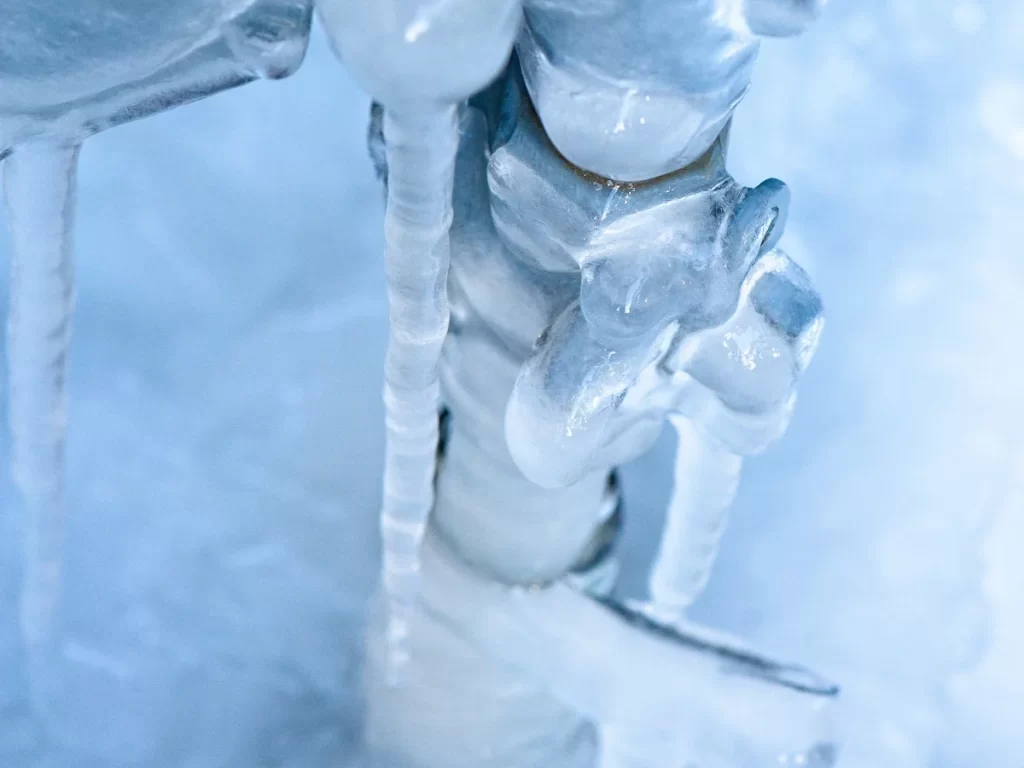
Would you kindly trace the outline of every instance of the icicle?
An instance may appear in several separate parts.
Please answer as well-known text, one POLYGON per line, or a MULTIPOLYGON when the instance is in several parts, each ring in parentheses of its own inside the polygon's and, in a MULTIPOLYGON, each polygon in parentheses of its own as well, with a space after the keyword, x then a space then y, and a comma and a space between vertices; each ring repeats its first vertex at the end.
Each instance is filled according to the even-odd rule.
POLYGON ((71 238, 76 192, 77 144, 31 143, 17 147, 4 166, 4 186, 7 215, 13 242, 13 256, 8 327, 9 417, 12 445, 12 475, 24 502, 24 573, 20 609, 20 626, 33 674, 52 643, 60 595, 65 523, 64 476, 67 397, 66 375, 71 316, 74 296, 71 238))
POLYGON ((449 321, 446 285, 449 261, 449 230, 452 218, 452 194, 458 137, 455 105, 431 111, 386 111, 384 128, 388 162, 388 198, 385 225, 386 261, 391 322, 385 374, 387 436, 382 517, 383 553, 383 582, 389 605, 388 634, 393 678, 407 659, 406 642, 410 612, 419 592, 419 552, 433 501, 439 402, 438 364, 449 321))
POLYGON ((699 596, 707 584, 727 522, 729 509, 736 495, 743 460, 714 438, 701 432, 689 419, 674 415, 670 419, 679 437, 673 490, 658 554, 651 572, 649 584, 650 602, 647 610, 664 623, 683 620, 685 611, 699 596))

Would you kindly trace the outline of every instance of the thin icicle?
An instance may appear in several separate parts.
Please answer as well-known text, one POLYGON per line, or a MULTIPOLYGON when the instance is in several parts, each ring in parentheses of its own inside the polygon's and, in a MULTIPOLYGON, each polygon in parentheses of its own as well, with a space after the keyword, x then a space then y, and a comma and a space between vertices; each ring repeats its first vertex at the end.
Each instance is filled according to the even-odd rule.
POLYGON ((12 446, 12 475, 24 503, 24 573, 20 609, 21 630, 31 664, 37 665, 52 643, 60 596, 65 524, 64 473, 67 414, 66 374, 74 289, 71 238, 75 205, 78 144, 38 143, 20 145, 5 162, 4 185, 7 215, 13 242, 13 256, 8 327, 9 414, 12 446))
MULTIPOLYGON (((688 609, 707 585, 738 487, 743 460, 713 437, 704 433, 689 419, 679 415, 668 417, 677 433, 677 450, 673 492, 668 508, 658 552, 649 577, 649 598, 643 609, 644 614, 664 626, 683 626, 688 609)), ((663 764, 665 749, 652 734, 629 728, 619 728, 613 723, 602 727, 602 768, 647 768, 663 764)))
POLYGON ((449 262, 449 229, 451 224, 455 158, 458 144, 457 107, 449 106, 432 111, 386 112, 384 125, 388 163, 388 199, 385 226, 386 262, 390 311, 390 331, 385 374, 387 440, 381 525, 383 540, 383 582, 389 606, 388 633, 393 677, 406 660, 409 613, 419 592, 420 548, 433 502, 439 407, 438 364, 449 321, 446 285, 449 262))
POLYGON ((658 554, 651 572, 649 584, 650 602, 649 611, 663 621, 672 622, 682 620, 687 609, 703 591, 709 579, 737 490, 743 460, 714 438, 701 432, 691 420, 675 415, 671 420, 678 437, 678 444, 673 494, 669 506, 658 554))

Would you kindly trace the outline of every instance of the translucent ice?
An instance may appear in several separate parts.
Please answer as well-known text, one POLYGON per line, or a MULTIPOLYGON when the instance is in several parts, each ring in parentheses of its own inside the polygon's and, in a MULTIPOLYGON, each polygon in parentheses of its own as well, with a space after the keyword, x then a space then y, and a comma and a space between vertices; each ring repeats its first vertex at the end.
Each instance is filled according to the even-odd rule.
MULTIPOLYGON (((339 73, 317 37, 301 76, 278 87, 246 89, 87 143, 78 244, 80 285, 72 379, 74 508, 94 532, 71 543, 75 631, 136 680, 128 689, 111 687, 98 708, 96 687, 84 686, 67 711, 81 723, 81 750, 59 766, 280 765, 336 768, 355 727, 354 693, 340 670, 356 668, 351 613, 374 574, 372 507, 379 496, 378 396, 364 392, 382 362, 386 323, 376 321, 381 290, 376 189, 359 144, 366 102, 339 73), (150 623, 110 636, 107 619, 126 610, 150 623), (366 304, 375 312, 339 328, 323 319, 366 304), (138 652, 142 632, 162 634, 160 650, 138 652), (219 399, 202 407, 206 381, 216 382, 219 399), (218 444, 218 462, 209 463, 209 442, 218 444)), ((901 768, 930 764, 1018 768, 1019 714, 1011 704, 1024 698, 1020 660, 1024 466, 1005 469, 1021 423, 1024 368, 998 329, 1023 326, 1024 261, 1017 257, 1024 174, 1013 173, 1008 131, 991 141, 977 109, 991 82, 1016 79, 1024 9, 1014 0, 947 2, 834 3, 825 24, 807 39, 764 47, 751 93, 732 134, 729 169, 741 180, 784 177, 797 194, 787 240, 795 255, 811 254, 830 303, 829 332, 786 439, 746 470, 732 527, 701 615, 838 674, 858 705, 840 763, 845 768, 901 768), (1003 521, 984 550, 970 527, 993 497, 1003 521), (969 34, 953 23, 952 13, 981 17, 969 34), (957 709, 943 692, 956 683, 957 709)), ((650 508, 661 500, 672 464, 670 440, 661 440, 654 454, 624 470, 625 517, 644 543, 658 534, 650 508)), ((0 657, 4 682, 18 677, 10 593, 1 592, 0 657)), ((495 290, 490 315, 521 298, 530 323, 546 297, 495 290)), ((16 758, 5 708, 0 763, 34 765, 16 758)), ((16 506, 10 483, 0 477, 0 524, 16 506)), ((7 584, 15 561, 9 537, 0 566, 7 584)))
POLYGON ((644 183, 618 183, 578 171, 553 149, 513 73, 495 134, 488 170, 493 222, 504 245, 521 261, 552 272, 578 271, 582 277, 579 295, 545 331, 519 377, 505 417, 509 448, 526 477, 546 487, 565 487, 601 465, 621 462, 660 429, 666 410, 621 407, 643 371, 658 364, 680 338, 723 324, 738 307, 742 283, 758 258, 771 247, 783 231, 789 193, 781 182, 770 180, 751 190, 736 184, 725 169, 725 138, 720 138, 699 162, 685 170, 644 183))
POLYGON ((503 69, 521 20, 521 0, 317 0, 317 7, 335 51, 360 84, 387 108, 444 107, 456 104, 485 87, 503 69))
POLYGON ((194 0, 170 3, 159 0, 85 0, 73 3, 53 3, 42 0, 15 0, 5 3, 0 45, 0 157, 24 139, 45 136, 79 140, 104 128, 148 115, 259 77, 282 77, 296 70, 306 52, 312 0, 194 0))
POLYGON ((658 554, 650 576, 649 598, 652 615, 667 620, 678 620, 683 618, 687 609, 702 592, 708 581, 739 483, 743 460, 717 440, 705 434, 691 420, 676 416, 671 419, 678 438, 674 486, 658 554))
POLYGON ((779 251, 762 256, 744 283, 739 308, 726 324, 681 341, 663 366, 677 379, 690 379, 690 394, 679 399, 676 406, 690 417, 671 416, 678 435, 674 488, 657 557, 650 575, 650 609, 654 615, 677 621, 705 588, 718 551, 718 546, 738 485, 742 454, 759 451, 786 428, 794 400, 796 383, 814 355, 823 325, 821 300, 802 270, 779 251), (705 393, 697 394, 704 387, 716 393, 716 400, 737 413, 762 418, 760 435, 748 434, 741 440, 733 429, 724 429, 717 415, 727 409, 705 410, 690 403, 710 400, 705 393))
POLYGON ((404 642, 411 602, 416 598, 419 573, 418 552, 433 503, 439 403, 438 363, 450 318, 446 291, 455 160, 458 143, 456 105, 487 85, 500 71, 508 57, 520 19, 520 0, 322 0, 318 6, 336 51, 357 78, 386 109, 383 132, 386 143, 388 191, 385 236, 391 324, 385 375, 385 398, 388 436, 381 521, 383 544, 383 585, 391 599, 389 631, 394 649, 395 670, 405 658, 404 642))
POLYGON ((13 257, 8 324, 9 407, 12 442, 12 474, 23 499, 24 572, 20 607, 22 636, 34 668, 50 648, 58 603, 60 599, 64 521, 64 461, 67 413, 66 377, 73 297, 72 233, 76 191, 77 144, 32 143, 21 146, 6 162, 3 173, 7 215, 12 237, 13 257))
MULTIPOLYGON (((625 237, 600 253, 606 277, 589 298, 598 329, 593 347, 572 347, 566 325, 591 325, 580 308, 581 293, 589 290, 586 267, 592 230, 598 240, 609 187, 571 167, 544 142, 537 122, 520 94, 513 69, 511 84, 482 95, 463 111, 451 240, 451 326, 440 368, 447 414, 435 505, 424 545, 421 600, 408 608, 410 658, 399 690, 385 684, 389 653, 382 605, 369 632, 367 737, 370 752, 385 765, 459 766, 594 765, 599 754, 627 756, 637 765, 686 764, 717 766, 814 758, 829 766, 834 755, 827 711, 836 690, 806 671, 780 665, 703 630, 647 619, 641 610, 597 599, 584 588, 605 591, 615 572, 614 546, 621 521, 613 466, 644 451, 667 417, 698 390, 714 400, 735 432, 752 420, 757 428, 744 444, 733 435, 729 450, 762 442, 761 426, 773 417, 779 391, 768 364, 756 383, 733 382, 752 374, 732 356, 679 352, 683 339, 707 334, 707 346, 720 345, 748 306, 755 281, 721 270, 721 294, 705 293, 715 306, 705 313, 682 302, 696 330, 686 335, 672 307, 638 301, 636 315, 616 312, 616 274, 634 280, 630 265, 644 265, 647 241, 625 237), (533 361, 539 350, 558 344, 567 376, 549 378, 552 387, 588 387, 589 349, 637 357, 637 377, 620 379, 626 397, 614 417, 620 432, 601 432, 583 419, 579 435, 595 451, 580 464, 571 437, 557 448, 541 447, 555 473, 572 461, 572 476, 542 487, 511 443, 537 421, 510 423, 519 369, 533 361), (766 402, 752 417, 733 410, 742 393, 766 402), (693 361, 714 390, 674 367, 693 361), (501 171, 517 162, 508 180, 501 171)), ((694 231, 694 252, 710 241, 720 246, 716 262, 756 276, 773 253, 758 256, 784 211, 784 194, 773 198, 726 186, 734 204, 709 224, 671 216, 671 202, 631 184, 638 217, 664 201, 663 218, 656 218, 666 241, 649 247, 672 277, 672 246, 694 231)), ((684 199, 730 181, 719 159, 671 180, 684 199)), ((621 209, 610 206, 605 222, 621 222, 630 216, 629 197, 621 209)), ((768 339, 779 335, 758 326, 768 339)))
POLYGON ((449 256, 448 230, 451 220, 451 199, 457 138, 454 105, 445 110, 400 116, 386 112, 384 130, 388 148, 388 197, 385 231, 391 328, 385 370, 385 399, 387 434, 382 517, 383 563, 383 584, 391 598, 391 628, 399 655, 409 606, 418 592, 419 548, 434 499, 433 489, 438 435, 439 388, 436 368, 448 327, 447 280, 449 256))
POLYGON ((542 120, 555 145, 573 164, 618 181, 642 181, 683 168, 703 155, 727 123, 749 84, 758 48, 758 34, 789 34, 812 17, 822 3, 815 0, 648 0, 535 0, 527 3, 525 28, 518 45, 526 80, 542 120))
POLYGON ((258 77, 281 77, 296 69, 305 52, 311 15, 311 3, 303 0, 189 0, 172 3, 132 0, 85 0, 73 4, 16 0, 5 4, 0 25, 0 160, 6 157, 5 192, 14 248, 9 326, 13 473, 25 505, 25 572, 22 599, 22 631, 36 673, 53 634, 60 588, 64 536, 63 451, 67 412, 65 380, 74 286, 70 256, 75 189, 75 166, 81 141, 98 131, 193 100, 258 77))
POLYGON ((424 548, 423 602, 413 614, 413 656, 433 660, 410 668, 407 686, 399 693, 378 683, 386 657, 379 630, 371 631, 369 743, 384 765, 479 766, 565 765, 582 768, 593 767, 598 746, 587 720, 601 724, 602 738, 622 732, 644 735, 623 765, 691 765, 709 768, 782 764, 832 766, 836 755, 833 718, 837 687, 808 670, 773 660, 748 648, 735 639, 692 626, 655 623, 628 606, 593 600, 563 583, 529 589, 513 588, 492 581, 466 566, 437 536, 429 535, 424 548))

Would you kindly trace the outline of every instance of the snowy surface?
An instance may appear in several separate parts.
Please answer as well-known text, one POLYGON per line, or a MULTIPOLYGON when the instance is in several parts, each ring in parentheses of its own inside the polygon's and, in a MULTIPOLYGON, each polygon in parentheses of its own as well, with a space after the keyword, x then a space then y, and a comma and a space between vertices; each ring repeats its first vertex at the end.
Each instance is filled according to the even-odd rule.
MULTIPOLYGON (((70 532, 64 656, 53 672, 51 735, 29 730, 16 628, 17 507, 6 475, 0 485, 0 765, 32 766, 43 753, 54 766, 336 766, 358 731, 354 683, 362 604, 375 576, 383 431, 380 389, 386 334, 380 196, 365 149, 366 100, 339 69, 318 34, 304 68, 290 81, 253 86, 91 139, 83 149, 78 233, 79 305, 71 369, 70 532)), ((808 36, 765 45, 751 92, 735 123, 731 168, 744 184, 777 175, 791 186, 795 201, 783 246, 810 271, 827 302, 828 326, 787 439, 748 466, 717 569, 693 616, 827 671, 846 685, 849 741, 843 765, 870 768, 977 765, 1019 768, 1024 574, 1016 549, 1024 538, 1024 365, 1017 350, 1024 321, 1024 261, 1017 252, 1024 198, 1024 7, 1013 0, 871 0, 854 4, 835 0, 808 36)), ((671 484, 672 440, 668 430, 655 452, 625 472, 630 559, 624 590, 639 592, 671 484)), ((0 238, 0 264, 6 279, 7 243, 0 238)))

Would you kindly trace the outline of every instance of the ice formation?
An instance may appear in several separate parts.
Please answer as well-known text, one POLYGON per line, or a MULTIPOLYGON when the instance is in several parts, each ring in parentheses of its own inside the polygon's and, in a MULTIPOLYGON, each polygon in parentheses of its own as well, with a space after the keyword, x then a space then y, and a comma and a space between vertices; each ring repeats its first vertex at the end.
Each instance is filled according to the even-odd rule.
MULTIPOLYGON (((360 631, 355 609, 376 573, 370 534, 379 492, 376 375, 386 334, 375 239, 377 191, 357 151, 365 104, 319 46, 301 76, 280 89, 252 89, 86 143, 79 292, 72 394, 77 428, 70 445, 73 509, 68 568, 71 637, 65 671, 78 682, 63 705, 78 734, 75 751, 55 765, 337 765, 355 730, 355 692, 343 670, 356 669, 350 635, 360 631)), ((996 330, 1020 326, 1021 266, 1014 247, 1021 196, 1016 65, 1024 18, 1018 2, 871 1, 835 5, 820 29, 801 43, 763 47, 757 79, 732 133, 729 169, 741 180, 784 177, 798 194, 786 245, 829 295, 829 337, 787 439, 758 462, 748 462, 718 572, 694 615, 841 673, 850 727, 841 765, 872 768, 961 763, 1016 768, 1019 637, 1019 459, 1021 366, 996 330), (986 532, 987 509, 1001 520, 995 535, 986 532)), ((572 271, 557 279, 485 248, 475 256, 455 245, 452 293, 473 286, 487 331, 464 332, 445 377, 445 392, 476 391, 448 421, 447 471, 439 475, 445 541, 460 529, 457 566, 470 558, 495 581, 557 571, 582 516, 602 532, 583 548, 598 553, 625 519, 627 547, 655 539, 671 440, 608 479, 543 493, 530 483, 513 489, 521 502, 488 519, 473 510, 497 502, 474 482, 495 469, 482 428, 501 407, 480 368, 511 364, 492 338, 530 350, 515 328, 544 328, 538 317, 574 293, 572 271)), ((436 741, 461 742, 451 723, 474 707, 487 725, 487 678, 479 699, 426 699, 422 710, 437 713, 436 741)), ((0 763, 31 766, 12 734, 11 685, 0 690, 0 763)), ((22 660, 12 648, 14 615, 2 614, 0 658, 5 683, 17 678, 22 660)), ((541 705, 497 735, 512 739, 534 722, 580 720, 541 705)), ((585 725, 560 731, 567 754, 596 750, 596 735, 585 725)), ((716 349, 741 361, 755 336, 743 321, 716 349)), ((642 593, 643 551, 625 550, 626 589, 642 593)), ((631 751, 631 734, 604 728, 601 750, 631 751)), ((438 655, 439 681, 470 684, 459 665, 438 655)), ((719 401, 680 374, 699 415, 719 401)), ((746 2, 779 18, 813 4, 746 2)), ((9 536, 5 536, 0 589, 14 576, 9 536)), ((514 669, 501 679, 511 696, 528 678, 514 669)), ((0 509, 14 509, 14 490, 0 477, 0 509)), ((74 4, 49 3, 45 10, 74 13, 74 4)), ((4 588, 0 610, 14 605, 4 588)))
POLYGON ((663 621, 676 621, 683 618, 687 609, 696 600, 708 582, 719 546, 738 487, 743 460, 713 436, 706 435, 689 419, 677 416, 669 418, 677 434, 677 452, 673 491, 657 558, 651 569, 649 590, 650 610, 653 616, 663 621))
MULTIPOLYGON (((780 252, 758 246, 752 270, 738 289, 735 280, 722 285, 731 316, 715 307, 700 307, 692 314, 675 295, 659 307, 658 292, 647 290, 661 281, 670 285, 679 277, 679 263, 656 259, 642 265, 642 276, 630 271, 639 265, 615 257, 616 239, 629 227, 621 211, 642 201, 643 191, 659 167, 672 176, 690 153, 697 153, 705 135, 692 146, 680 137, 669 137, 663 147, 658 140, 642 141, 637 125, 645 126, 658 120, 661 108, 677 110, 680 125, 689 120, 698 134, 729 118, 736 94, 744 88, 742 76, 759 34, 788 34, 802 26, 820 4, 808 2, 693 3, 671 10, 680 16, 657 15, 668 10, 651 3, 646 16, 662 20, 657 30, 667 37, 686 35, 681 30, 702 29, 723 32, 719 42, 728 55, 709 54, 711 60, 723 63, 723 71, 738 75, 723 78, 724 88, 683 87, 679 94, 663 94, 659 77, 648 77, 658 68, 656 46, 650 46, 646 72, 612 71, 615 66, 596 66, 616 59, 579 44, 592 33, 579 26, 568 32, 590 13, 602 23, 594 22, 594 40, 613 38, 596 34, 620 25, 627 30, 634 26, 624 21, 635 9, 608 2, 586 6, 555 0, 528 2, 530 25, 519 45, 527 82, 542 120, 560 152, 574 162, 572 173, 588 182, 603 184, 609 191, 595 216, 608 224, 608 234, 594 239, 587 234, 574 241, 574 232, 553 227, 543 235, 551 238, 552 247, 525 240, 538 235, 527 226, 510 225, 509 212, 502 210, 494 187, 488 187, 485 167, 481 196, 495 204, 491 219, 499 228, 489 233, 479 220, 462 231, 502 243, 497 254, 463 255, 464 265, 453 274, 453 292, 463 291, 461 308, 470 318, 487 317, 487 322, 455 321, 463 336, 449 345, 452 365, 442 376, 451 417, 444 461, 450 469, 438 476, 437 528, 448 546, 455 542, 459 563, 467 560, 498 582, 528 583, 527 593, 547 597, 554 593, 545 591, 548 580, 559 581, 564 575, 566 559, 582 552, 600 551, 608 531, 615 521, 614 485, 604 473, 607 455, 629 457, 645 440, 633 441, 634 433, 616 431, 630 418, 656 414, 644 428, 654 432, 654 421, 674 421, 690 452, 681 451, 675 493, 660 557, 652 573, 650 610, 624 614, 621 606, 604 606, 616 619, 639 631, 642 639, 680 615, 700 591, 714 557, 715 545, 735 483, 740 456, 759 450, 786 426, 792 406, 792 387, 814 345, 820 325, 819 307, 811 290, 802 288, 803 278, 780 252), (497 447, 484 432, 495 427, 494 413, 502 413, 503 403, 493 406, 502 390, 469 363, 478 360, 492 361, 506 373, 527 364, 521 398, 516 407, 547 412, 535 424, 513 417, 513 446, 497 447), (518 508, 501 521, 478 513, 481 506, 497 503, 469 479, 495 480, 486 473, 515 467, 515 459, 548 488, 533 483, 527 491, 516 486, 518 508), (552 414, 571 426, 574 440, 564 442, 564 451, 549 451, 546 461, 540 461, 536 450, 548 444, 534 428, 552 414), (611 365, 593 367, 596 375, 591 382, 565 381, 550 373, 559 366, 572 369, 581 359, 587 367, 594 360, 611 365), (565 106, 560 88, 579 99, 579 94, 607 94, 607 109, 585 105, 576 110, 565 106), (564 331, 588 342, 576 348, 582 357, 576 358, 558 335, 564 331), (485 403, 462 399, 466 391, 491 387, 485 403), (787 319, 774 316, 772 306, 803 307, 787 319), (578 135, 590 131, 610 137, 604 146, 578 135), (715 472, 700 471, 694 456, 699 454, 715 472), (522 339, 518 327, 533 327, 534 337, 522 339), (567 243, 571 263, 560 259, 559 248, 567 243), (637 144, 620 153, 613 144, 633 141, 637 144), (637 169, 621 159, 633 152, 638 162, 637 169), (704 111, 709 95, 723 100, 704 111), (636 102, 662 104, 658 107, 637 109, 636 102), (475 292, 480 298, 467 309, 468 296, 475 292), (473 269, 474 259, 488 262, 486 268, 473 269), (645 615, 658 618, 652 625, 644 625, 645 615), (489 287, 485 293, 473 288, 474 282, 489 287), (539 337, 542 349, 532 350, 531 344, 539 337), (605 86, 588 82, 589 78, 608 81, 605 86), (472 451, 482 445, 495 453, 472 451), (685 26, 672 25, 685 14, 685 26), (552 522, 559 509, 570 510, 552 522), (742 386, 735 390, 738 381, 750 382, 742 386), (476 428, 465 425, 475 418, 476 428), (638 168, 640 159, 649 167, 638 168), (758 268, 776 265, 759 273, 758 268), (576 301, 579 307, 566 311, 576 301), (696 478, 707 484, 702 489, 696 478)), ((50 147, 55 157, 87 133, 164 106, 166 102, 156 97, 137 109, 125 106, 134 103, 141 92, 126 86, 118 91, 118 66, 99 66, 107 80, 98 103, 112 108, 96 111, 95 120, 68 132, 65 128, 78 123, 81 112, 67 111, 38 120, 30 115, 29 102, 46 89, 30 88, 10 77, 11 88, 2 94, 4 109, 2 155, 15 148, 6 172, 15 179, 25 165, 43 157, 37 151, 50 147), (18 119, 9 118, 8 113, 18 112, 18 119)), ((247 22, 229 28, 213 49, 247 59, 244 67, 219 70, 194 90, 175 91, 191 64, 160 75, 148 83, 163 88, 169 81, 175 95, 166 104, 247 78, 256 72, 273 75, 282 71, 266 53, 276 48, 262 32, 247 37, 247 22)), ((456 120, 475 122, 480 117, 441 107, 442 117, 414 133, 400 129, 415 122, 394 108, 388 129, 395 170, 405 163, 400 158, 405 136, 423 143, 415 152, 411 141, 408 167, 418 174, 426 168, 435 168, 433 128, 449 136, 456 120)), ((910 302, 929 290, 929 278, 911 274, 892 289, 897 301, 910 302)), ((420 488, 429 488, 427 462, 432 462, 433 435, 417 445, 420 488)), ((841 46, 843 50, 867 43, 876 32, 862 17, 850 25, 851 44, 841 46)), ((126 70, 134 75, 147 67, 159 67, 176 55, 161 48, 157 65, 141 54, 126 70)), ((972 4, 960 4, 955 18, 976 32, 981 22, 972 4)), ((636 746, 629 734, 610 726, 605 731, 606 743, 619 743, 627 753, 636 746)), ((429 12, 403 28, 403 34, 418 39, 431 27, 429 12)), ((73 78, 54 84, 58 99, 71 99, 81 84, 73 78)), ((909 688, 925 680, 931 672, 928 662, 915 660, 909 688)), ((945 639, 942 644, 948 657, 942 669, 953 666, 954 648, 971 643, 945 639)), ((492 160, 506 149, 504 135, 479 152, 485 155, 493 150, 492 160)), ((915 36, 912 47, 916 55, 928 57, 930 41, 915 36)), ((1009 131, 993 132, 990 119, 984 126, 1001 146, 1009 146, 1009 131)), ((718 222, 731 218, 739 201, 726 197, 720 201, 726 213, 718 222)), ((854 69, 859 63, 824 57, 827 66, 854 69)), ((11 217, 19 228, 17 208, 28 198, 14 193, 11 217)), ((996 88, 986 93, 987 102, 1006 100, 1005 91, 996 88)), ((12 374, 17 377, 18 340, 12 337, 12 374)), ((11 424, 19 435, 18 414, 27 415, 15 401, 11 424)), ((146 12, 161 13, 161 9, 141 3, 138 7, 141 19, 146 12)), ((585 196, 569 202, 582 210, 591 210, 585 196)), ((179 21, 168 15, 165 27, 173 35, 179 21)), ((902 535, 912 538, 916 532, 912 523, 905 524, 902 535)), ((96 47, 84 57, 93 61, 105 52, 96 47)), ((60 394, 44 387, 37 391, 60 400, 60 394)), ((644 57, 622 57, 619 62, 626 66, 644 57)), ((675 83, 686 83, 682 68, 672 78, 675 83)), ((217 27, 219 17, 212 15, 201 22, 217 27)), ((532 158, 517 170, 539 167, 532 158)), ((45 357, 50 352, 42 347, 27 348, 45 357)), ((580 596, 588 608, 600 602, 580 596)), ((956 592, 955 578, 950 576, 949 592, 956 592)), ((74 9, 60 9, 43 12, 74 13, 74 9)), ((33 304, 33 310, 47 307, 46 301, 33 304)), ((16 452, 26 444, 19 438, 15 443, 16 452)), ((18 185, 8 181, 8 196, 18 185)), ((188 14, 208 10, 186 7, 188 14)), ((548 169, 538 175, 549 182, 548 169)), ((33 436, 45 435, 41 430, 30 430, 33 436)), ((90 5, 88 13, 97 13, 97 5, 90 5)), ((414 543, 414 537, 405 537, 404 544, 414 543)), ((868 598, 860 608, 868 613, 868 598)), ((882 513, 872 512, 876 524, 882 513)), ((737 273, 745 269, 742 258, 737 273)), ((12 303, 18 304, 17 288, 12 303)), ((405 556, 416 557, 409 548, 405 556)), ((25 249, 16 247, 18 257, 25 249)), ((755 226, 758 235, 767 234, 755 226)))
MULTIPOLYGON (((739 440, 732 427, 718 432, 716 419, 705 409, 689 410, 689 417, 670 416, 678 438, 674 486, 658 554, 650 573, 649 610, 662 620, 678 620, 706 587, 737 489, 743 456, 758 452, 784 431, 791 416, 795 384, 815 352, 823 325, 821 300, 803 271, 781 252, 772 252, 762 257, 745 281, 738 310, 726 324, 704 335, 704 342, 684 341, 672 356, 673 366, 697 383, 714 389, 722 399, 756 425, 739 440)), ((683 400, 679 407, 684 413, 690 409, 683 400)))
POLYGON ((385 237, 391 328, 385 370, 387 439, 381 519, 383 549, 382 582, 389 599, 389 634, 393 648, 393 673, 397 673, 405 660, 409 616, 418 592, 420 547, 434 500, 439 403, 438 363, 449 324, 447 284, 455 157, 458 141, 456 119, 457 105, 487 85, 498 73, 508 57, 520 19, 520 0, 322 0, 318 6, 337 52, 356 77, 385 108, 384 125, 388 165, 385 237))
MULTIPOLYGON (((385 238, 391 324, 383 394, 388 424, 382 511, 384 619, 371 640, 368 743, 384 756, 452 766, 444 727, 431 733, 421 697, 463 733, 460 760, 561 763, 590 761, 594 726, 603 728, 604 760, 644 764, 670 755, 708 765, 779 758, 832 764, 833 736, 821 722, 838 690, 802 668, 780 664, 681 622, 681 610, 706 581, 742 454, 755 452, 786 427, 795 381, 813 350, 821 307, 795 267, 773 248, 784 227, 788 190, 774 179, 748 190, 726 173, 727 122, 747 86, 760 32, 796 26, 813 8, 771 15, 767 5, 714 2, 585 5, 557 0, 532 1, 507 78, 464 106, 504 68, 521 22, 520 0, 445 3, 324 0, 319 7, 334 47, 355 76, 384 107, 381 134, 387 183, 385 238), (613 468, 646 450, 669 417, 709 440, 708 463, 722 466, 717 482, 683 488, 684 470, 696 470, 695 455, 681 462, 677 491, 647 613, 607 600, 619 514, 613 468), (488 709, 477 707, 482 688, 500 691, 496 727, 465 728, 488 709), (458 312, 449 335, 448 270, 453 240, 461 258, 450 280, 458 312), (434 525, 420 606, 420 550, 433 510, 434 525), (450 420, 437 471, 441 378, 450 420), (655 679, 669 673, 682 676, 666 696, 650 697, 655 679), (594 683, 590 673, 632 655, 638 660, 594 683), (454 658, 461 666, 442 695, 436 676, 454 658), (525 683, 506 688, 502 666, 517 668, 525 683), (656 28, 680 37, 649 45, 656 28), (402 689, 390 685, 399 670, 410 677, 402 689), (476 670, 458 648, 469 641, 476 670), (529 713, 533 724, 506 729, 529 713)), ((0 151, 11 155, 7 183, 16 260, 11 328, 15 470, 41 537, 30 538, 25 629, 33 644, 51 620, 36 608, 55 603, 59 565, 63 363, 70 317, 69 222, 77 145, 93 132, 258 76, 277 77, 294 70, 305 50, 308 3, 240 2, 171 9, 94 4, 77 12, 28 10, 14 30, 42 50, 84 18, 92 25, 76 50, 15 61, 0 115, 0 151), (58 298, 25 306, 28 258, 48 281, 35 291, 58 298), (26 406, 23 379, 50 379, 26 406), (34 440, 44 441, 44 461, 23 461, 34 440), (96 36, 103 19, 121 47, 96 36), (53 496, 36 509, 35 485, 53 496), (56 429, 38 428, 48 415, 56 429)))
POLYGON ((73 295, 72 233, 75 205, 78 144, 42 142, 22 145, 3 167, 7 217, 11 227, 13 259, 8 322, 8 355, 10 418, 12 442, 11 472, 24 501, 24 572, 20 611, 21 630, 32 664, 39 664, 51 640, 60 591, 64 534, 64 460, 67 411, 66 379, 73 295))
POLYGON ((0 160, 6 158, 4 185, 14 254, 8 334, 13 473, 24 502, 24 577, 21 612, 22 633, 34 667, 40 667, 52 641, 61 589, 62 547, 65 538, 63 456, 67 417, 66 374, 74 288, 71 247, 77 159, 81 142, 98 131, 203 97, 258 77, 281 77, 295 70, 305 54, 312 6, 302 0, 190 0, 181 3, 129 0, 91 0, 70 4, 17 0, 3 9, 0 55, 0 160))
MULTIPOLYGON (((834 734, 829 725, 836 688, 810 673, 737 648, 736 642, 642 607, 607 600, 608 575, 613 577, 618 505, 611 469, 648 449, 669 416, 688 417, 734 455, 756 452, 781 433, 789 419, 794 385, 814 349, 822 306, 801 271, 772 246, 782 233, 787 203, 786 187, 773 179, 752 190, 736 184, 725 170, 725 141, 716 141, 699 164, 648 183, 618 184, 575 169, 546 140, 514 60, 506 78, 463 109, 451 233, 451 326, 440 369, 448 415, 423 573, 423 602, 410 610, 409 641, 412 655, 401 690, 386 686, 387 643, 380 614, 370 631, 367 740, 371 755, 386 765, 592 765, 600 751, 604 764, 656 765, 668 759, 709 767, 783 759, 825 766, 835 760, 834 734), (746 673, 722 663, 743 656, 746 673)), ((670 534, 687 525, 697 536, 667 546, 657 568, 658 580, 673 589, 705 578, 712 556, 693 559, 712 543, 728 503, 714 504, 699 487, 691 504, 678 504, 670 534)))

